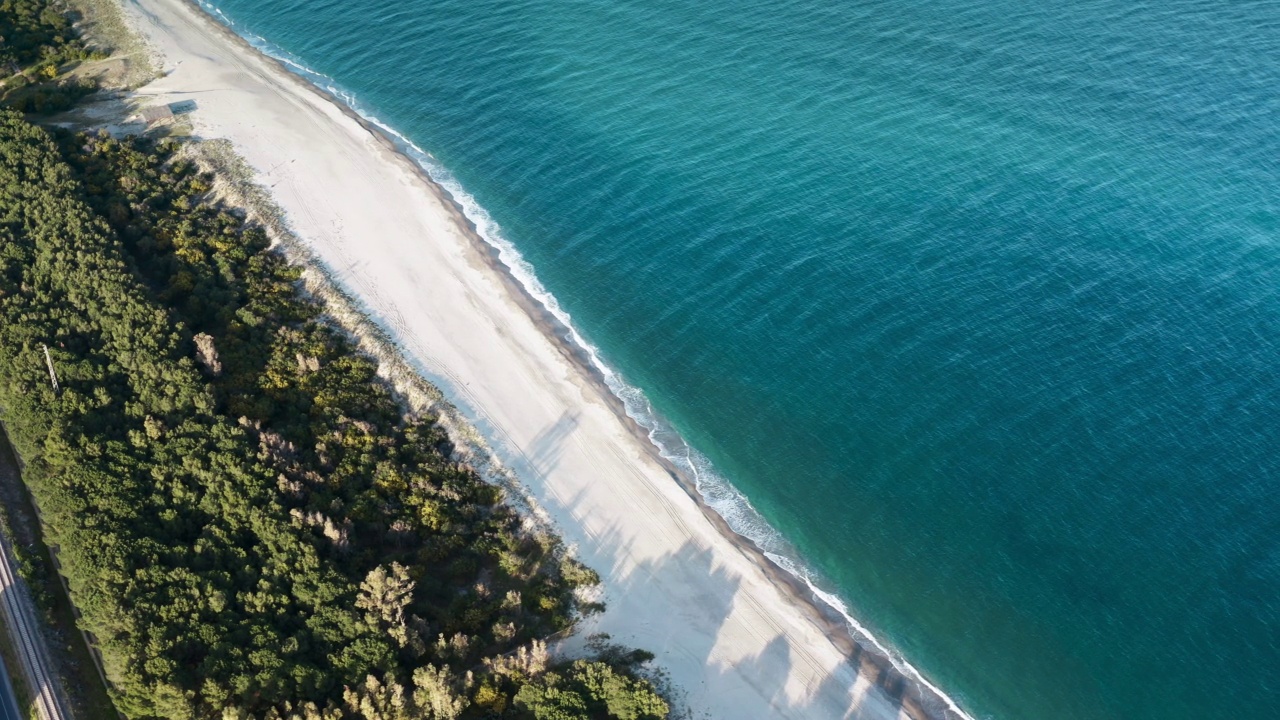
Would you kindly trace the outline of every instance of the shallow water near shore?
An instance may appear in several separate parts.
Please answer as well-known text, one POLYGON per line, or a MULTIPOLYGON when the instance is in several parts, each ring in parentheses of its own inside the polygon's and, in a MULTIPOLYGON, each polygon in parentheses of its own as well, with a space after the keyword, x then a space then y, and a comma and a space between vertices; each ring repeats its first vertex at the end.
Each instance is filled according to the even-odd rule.
POLYGON ((707 491, 746 534, 766 533, 715 479, 727 478, 786 539, 763 537, 766 547, 799 554, 863 623, 976 716, 1002 718, 1264 718, 1280 698, 1280 621, 1279 373, 1276 364, 1280 311, 1280 144, 1276 132, 1280 11, 1274 4, 1175 2, 1147 8, 1112 0, 1030 6, 1010 1, 690 3, 217 0, 238 31, 259 35, 424 150, 494 220, 590 342, 704 458, 690 454, 707 491))

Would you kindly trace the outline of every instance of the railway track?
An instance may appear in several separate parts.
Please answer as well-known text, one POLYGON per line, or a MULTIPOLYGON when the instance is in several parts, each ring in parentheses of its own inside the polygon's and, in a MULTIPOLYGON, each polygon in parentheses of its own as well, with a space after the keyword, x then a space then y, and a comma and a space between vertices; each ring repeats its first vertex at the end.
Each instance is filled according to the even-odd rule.
POLYGON ((17 576, 7 540, 0 539, 0 603, 13 639, 21 670, 36 695, 34 700, 38 716, 41 720, 70 720, 70 715, 65 712, 56 690, 44 637, 39 629, 33 605, 25 588, 17 576))

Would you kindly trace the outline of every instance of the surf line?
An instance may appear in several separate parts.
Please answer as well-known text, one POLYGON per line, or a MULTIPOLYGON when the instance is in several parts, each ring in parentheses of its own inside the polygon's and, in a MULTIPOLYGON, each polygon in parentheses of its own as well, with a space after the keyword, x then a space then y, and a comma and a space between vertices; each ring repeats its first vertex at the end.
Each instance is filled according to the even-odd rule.
POLYGON ((869 644, 902 675, 925 688, 952 714, 964 720, 977 720, 894 649, 882 641, 854 617, 837 593, 825 588, 821 575, 803 561, 799 552, 763 516, 735 486, 714 470, 713 464, 656 411, 642 390, 630 384, 603 360, 597 347, 584 338, 554 295, 543 286, 532 266, 502 233, 499 225, 451 172, 426 151, 378 117, 332 77, 308 66, 301 59, 240 25, 209 0, 193 0, 206 14, 248 43, 254 49, 271 58, 379 130, 451 198, 485 244, 494 251, 505 272, 567 333, 563 339, 584 358, 624 409, 626 415, 642 429, 660 456, 690 478, 701 500, 719 515, 733 532, 754 545, 769 561, 807 588, 819 602, 840 616, 855 641, 869 644))

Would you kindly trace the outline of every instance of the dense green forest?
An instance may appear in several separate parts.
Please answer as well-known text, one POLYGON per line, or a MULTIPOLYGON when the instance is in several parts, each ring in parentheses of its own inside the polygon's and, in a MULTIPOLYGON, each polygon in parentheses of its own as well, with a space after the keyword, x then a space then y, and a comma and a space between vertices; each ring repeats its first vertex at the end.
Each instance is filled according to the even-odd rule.
MULTIPOLYGON (((299 271, 268 247, 268 238, 210 198, 212 179, 176 157, 176 142, 46 131, 11 110, 0 110, 0 418, 26 464, 24 478, 44 516, 85 628, 97 638, 117 708, 130 718, 282 718, 383 720, 449 718, 623 719, 666 718, 668 705, 632 670, 644 654, 613 651, 594 661, 554 662, 540 640, 569 626, 577 612, 574 588, 599 582, 595 573, 558 553, 553 540, 531 535, 493 487, 453 459, 449 440, 433 418, 408 416, 367 359, 298 288, 299 271), (46 364, 46 348, 57 376, 56 391, 46 364)), ((41 47, 78 47, 66 35, 10 24, 38 0, 1 0, 0 26, 11 63, 31 62, 31 39, 41 47)))
POLYGON ((666 704, 621 664, 580 662, 552 668, 536 640, 568 625, 575 610, 572 589, 598 578, 526 532, 492 486, 450 459, 450 443, 431 417, 407 418, 366 359, 297 290, 298 271, 269 249, 265 235, 206 200, 211 180, 173 157, 176 143, 67 134, 58 140, 10 111, 0 117, 0 408, 14 444, 27 461, 26 481, 45 515, 85 626, 98 639, 119 708, 130 717, 493 717, 663 717, 666 704), (48 347, 61 390, 54 392, 43 354, 48 347))
POLYGON ((0 97, 6 105, 24 112, 49 113, 66 110, 74 106, 75 102, 96 89, 91 82, 65 80, 62 72, 69 64, 97 57, 77 36, 70 20, 47 0, 0 0, 0 97))
POLYGON ((84 45, 75 34, 70 20, 45 0, 0 0, 0 28, 3 32, 3 42, 0 46, 0 77, 9 77, 29 68, 37 74, 54 77, 60 64, 86 57, 84 45))

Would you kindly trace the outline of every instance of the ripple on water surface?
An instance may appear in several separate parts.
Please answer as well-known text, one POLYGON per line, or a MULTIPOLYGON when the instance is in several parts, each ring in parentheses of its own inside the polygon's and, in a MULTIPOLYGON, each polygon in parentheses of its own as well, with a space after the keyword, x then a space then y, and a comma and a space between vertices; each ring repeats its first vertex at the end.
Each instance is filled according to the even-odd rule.
POLYGON ((1280 11, 1269 2, 1015 2, 1011 0, 715 2, 635 1, 218 0, 225 13, 327 77, 436 158, 487 211, 605 357, 770 520, 868 625, 978 715, 1005 718, 1268 718, 1277 702, 1280 529, 1280 378, 1276 366, 1280 289, 1278 158, 1280 11))

